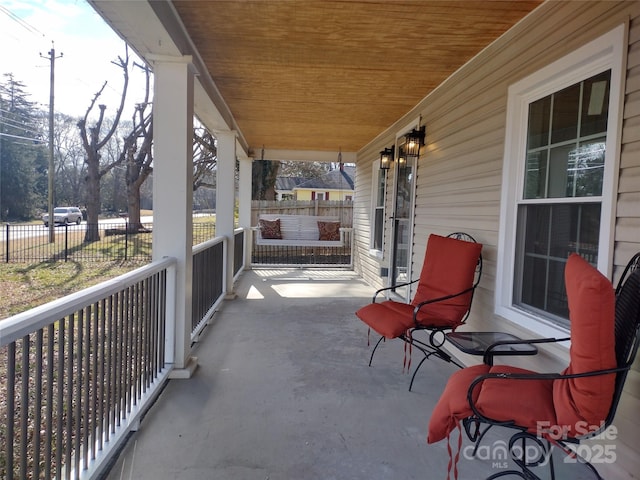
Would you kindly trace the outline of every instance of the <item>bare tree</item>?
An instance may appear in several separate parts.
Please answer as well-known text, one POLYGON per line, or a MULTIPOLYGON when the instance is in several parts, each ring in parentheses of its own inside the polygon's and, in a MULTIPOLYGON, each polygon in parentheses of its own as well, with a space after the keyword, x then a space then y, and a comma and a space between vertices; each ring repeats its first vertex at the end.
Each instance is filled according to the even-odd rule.
POLYGON ((215 139, 210 132, 201 126, 195 126, 193 138, 193 192, 197 191, 201 187, 215 188, 215 178, 214 173, 217 162, 217 148, 215 139))
POLYGON ((55 123, 54 134, 54 152, 56 187, 54 198, 57 204, 74 205, 80 206, 83 202, 84 195, 83 191, 84 165, 84 150, 76 129, 77 119, 63 114, 56 114, 54 119, 55 123))
MULTIPOLYGON (((140 189, 153 170, 152 164, 153 160, 152 148, 153 138, 153 114, 150 101, 150 70, 145 66, 136 65, 145 70, 146 80, 146 88, 144 101, 136 105, 131 131, 124 139, 123 157, 122 162, 126 167, 127 200, 129 220, 128 227, 130 231, 141 231, 145 229, 140 220, 140 189)), ((194 171, 193 192, 202 187, 213 187, 215 180, 214 173, 217 157, 217 150, 214 137, 204 127, 197 125, 194 127, 193 142, 193 167, 194 171)))
POLYGON ((78 122, 78 126, 85 151, 86 174, 85 178, 86 194, 87 226, 85 236, 85 242, 99 241, 98 220, 100 209, 100 179, 119 163, 121 157, 113 161, 101 165, 101 158, 100 151, 115 133, 124 107, 129 81, 129 56, 128 47, 125 47, 125 58, 118 57, 118 61, 113 63, 121 68, 123 72, 124 79, 120 104, 117 110, 116 115, 111 125, 101 137, 102 131, 104 126, 106 105, 102 104, 98 105, 99 113, 97 121, 91 127, 87 127, 88 119, 98 100, 107 85, 106 81, 93 98, 83 118, 78 122))
POLYGON ((140 190, 142 185, 152 172, 153 115, 150 100, 150 71, 148 67, 135 64, 144 70, 146 78, 145 96, 143 101, 137 104, 134 112, 131 132, 124 138, 123 161, 126 167, 125 181, 127 189, 127 210, 129 219, 128 230, 135 232, 144 230, 140 217, 140 190))

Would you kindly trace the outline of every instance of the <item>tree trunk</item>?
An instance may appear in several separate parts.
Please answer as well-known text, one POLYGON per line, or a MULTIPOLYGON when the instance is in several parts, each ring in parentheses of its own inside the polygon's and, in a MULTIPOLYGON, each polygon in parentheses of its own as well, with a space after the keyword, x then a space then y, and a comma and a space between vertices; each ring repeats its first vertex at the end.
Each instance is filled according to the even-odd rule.
POLYGON ((126 180, 127 200, 127 209, 129 217, 128 230, 130 232, 137 232, 146 231, 141 222, 140 207, 140 187, 142 183, 138 170, 135 164, 129 162, 127 166, 126 180))
POLYGON ((89 242, 97 241, 100 239, 98 226, 100 206, 100 185, 99 162, 97 160, 87 162, 87 174, 85 178, 86 190, 86 201, 87 223, 84 241, 89 242))
POLYGON ((135 188, 133 189, 128 189, 127 196, 127 201, 129 216, 128 231, 132 233, 147 231, 147 229, 142 225, 140 217, 140 195, 139 188, 135 188))

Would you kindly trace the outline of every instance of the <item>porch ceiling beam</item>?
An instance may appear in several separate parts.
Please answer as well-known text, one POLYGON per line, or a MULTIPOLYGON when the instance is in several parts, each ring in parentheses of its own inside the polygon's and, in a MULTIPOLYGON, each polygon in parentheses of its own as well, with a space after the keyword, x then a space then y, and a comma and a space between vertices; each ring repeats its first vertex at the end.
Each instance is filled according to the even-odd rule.
MULTIPOLYGON (((289 150, 271 149, 265 148, 264 153, 264 160, 292 161, 313 162, 338 162, 338 151, 321 151, 299 150, 289 150)), ((342 152, 342 163, 356 163, 357 152, 342 152)), ((252 155, 254 160, 261 159, 261 150, 253 150, 252 155)))

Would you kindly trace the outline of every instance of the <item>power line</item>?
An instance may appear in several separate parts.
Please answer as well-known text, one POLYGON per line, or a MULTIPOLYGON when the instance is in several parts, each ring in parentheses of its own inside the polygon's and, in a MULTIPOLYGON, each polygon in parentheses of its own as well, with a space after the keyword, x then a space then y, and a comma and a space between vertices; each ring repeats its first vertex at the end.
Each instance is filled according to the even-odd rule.
POLYGON ((5 7, 0 4, 0 12, 4 13, 13 21, 31 33, 35 35, 39 35, 43 37, 46 36, 42 32, 15 14, 5 7))
POLYGON ((0 132, 0 136, 18 139, 33 141, 35 143, 48 143, 44 140, 27 137, 0 132))
POLYGON ((24 125, 25 124, 21 124, 14 122, 12 123, 9 119, 3 118, 1 119, 0 120, 0 124, 4 125, 10 128, 11 129, 20 130, 27 133, 32 133, 36 134, 40 133, 39 131, 24 125))

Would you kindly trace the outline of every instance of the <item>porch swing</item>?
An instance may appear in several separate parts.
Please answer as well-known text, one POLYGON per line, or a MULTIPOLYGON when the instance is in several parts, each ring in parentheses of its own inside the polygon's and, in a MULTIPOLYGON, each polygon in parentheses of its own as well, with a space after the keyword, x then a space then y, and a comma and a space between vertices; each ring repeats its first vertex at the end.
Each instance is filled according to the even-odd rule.
MULTIPOLYGON (((263 246, 311 247, 343 247, 348 246, 347 233, 351 232, 352 228, 343 226, 344 222, 344 198, 340 199, 339 216, 280 214, 259 214, 258 226, 252 227, 256 240, 256 245, 263 246)), ((343 167, 341 149, 338 154, 338 162, 342 173, 343 167)), ((340 174, 340 191, 342 191, 344 175, 340 174)), ((264 159, 264 147, 261 154, 264 159)))

